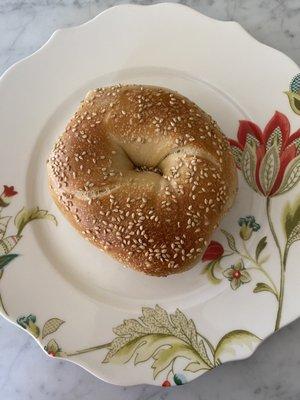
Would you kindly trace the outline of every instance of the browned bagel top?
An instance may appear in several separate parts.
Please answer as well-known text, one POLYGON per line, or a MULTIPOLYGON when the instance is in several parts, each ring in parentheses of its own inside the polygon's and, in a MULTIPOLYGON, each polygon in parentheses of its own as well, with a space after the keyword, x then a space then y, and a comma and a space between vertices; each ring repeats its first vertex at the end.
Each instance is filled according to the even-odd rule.
POLYGON ((103 88, 89 92, 62 135, 58 140, 50 156, 48 165, 50 189, 55 201, 74 226, 88 239, 128 266, 155 275, 166 275, 184 270, 203 253, 208 239, 224 214, 232 204, 237 188, 236 170, 227 140, 211 117, 188 99, 168 89, 151 86, 126 85, 103 88))

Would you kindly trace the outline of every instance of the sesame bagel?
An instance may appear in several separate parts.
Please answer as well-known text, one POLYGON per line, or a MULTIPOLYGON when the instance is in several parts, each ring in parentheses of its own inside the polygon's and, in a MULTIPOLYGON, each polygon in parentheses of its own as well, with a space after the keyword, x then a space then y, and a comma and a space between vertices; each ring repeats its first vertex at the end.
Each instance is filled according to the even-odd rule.
POLYGON ((89 92, 53 148, 48 161, 49 188, 54 201, 71 224, 88 240, 127 266, 150 275, 163 276, 184 271, 191 267, 203 253, 214 230, 233 203, 237 189, 237 173, 227 140, 214 120, 195 104, 181 95, 168 89, 152 86, 128 85, 95 89, 89 92))

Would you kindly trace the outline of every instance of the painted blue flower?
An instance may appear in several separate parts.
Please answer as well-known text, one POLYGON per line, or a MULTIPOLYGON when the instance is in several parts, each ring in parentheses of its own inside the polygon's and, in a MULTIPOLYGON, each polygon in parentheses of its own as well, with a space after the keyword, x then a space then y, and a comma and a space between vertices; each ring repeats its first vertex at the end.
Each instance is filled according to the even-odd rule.
POLYGON ((33 336, 38 337, 40 333, 40 331, 37 325, 36 324, 36 316, 31 314, 30 314, 26 316, 22 316, 17 319, 17 323, 26 330, 28 330, 33 336))
POLYGON ((255 221, 255 217, 253 216, 245 216, 247 217, 243 217, 238 220, 238 223, 241 228, 240 231, 240 236, 243 240, 247 240, 250 239, 251 236, 253 231, 256 232, 260 229, 260 225, 255 221))

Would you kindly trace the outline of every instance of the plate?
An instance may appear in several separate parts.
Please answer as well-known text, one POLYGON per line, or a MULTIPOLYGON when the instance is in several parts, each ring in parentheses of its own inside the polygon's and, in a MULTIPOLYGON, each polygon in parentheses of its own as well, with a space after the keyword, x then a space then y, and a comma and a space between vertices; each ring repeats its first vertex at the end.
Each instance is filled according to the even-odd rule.
POLYGON ((227 361, 248 357, 265 338, 300 315, 300 271, 297 260, 300 233, 300 69, 285 55, 254 40, 236 23, 213 20, 185 6, 165 3, 152 6, 123 5, 109 9, 84 25, 57 31, 38 52, 10 68, 0 80, 1 105, 0 116, 2 127, 0 160, 2 193, 0 197, 0 286, 2 315, 32 335, 49 355, 73 361, 103 380, 116 384, 129 385, 145 383, 167 386, 183 384, 227 361), (200 263, 190 271, 165 278, 149 277, 125 268, 82 239, 69 225, 52 202, 47 189, 46 160, 51 147, 88 90, 118 82, 160 85, 177 90, 198 104, 214 117, 229 138, 239 173, 239 192, 234 206, 214 235, 200 263))

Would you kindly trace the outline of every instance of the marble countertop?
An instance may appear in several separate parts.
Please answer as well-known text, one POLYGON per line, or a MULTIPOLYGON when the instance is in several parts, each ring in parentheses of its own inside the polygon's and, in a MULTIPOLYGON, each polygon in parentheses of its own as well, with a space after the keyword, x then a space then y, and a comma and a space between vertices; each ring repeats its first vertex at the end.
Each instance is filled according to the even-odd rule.
MULTIPOLYGON (((25 333, 0 317, 0 388, 1 398, 8 400, 28 399, 39 400, 53 399, 82 400, 100 399, 105 400, 177 400, 181 399, 190 400, 236 400, 265 399, 300 400, 300 382, 299 378, 300 366, 300 320, 296 321, 265 341, 250 359, 224 365, 184 386, 167 389, 142 385, 134 387, 118 387, 102 382, 74 364, 46 357, 35 342, 25 333)), ((107 8, 124 1, 104 0, 0 0, 0 74, 6 70, 10 65, 33 52, 41 46, 57 28, 81 24, 107 8)), ((224 20, 234 20, 238 22, 259 40, 286 53, 300 65, 300 0, 200 0, 186 0, 182 2, 209 16, 224 20)), ((140 0, 132 3, 149 4, 157 2, 140 0)))

